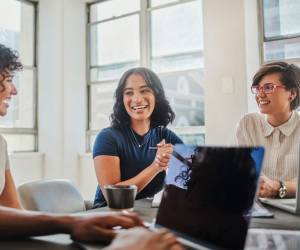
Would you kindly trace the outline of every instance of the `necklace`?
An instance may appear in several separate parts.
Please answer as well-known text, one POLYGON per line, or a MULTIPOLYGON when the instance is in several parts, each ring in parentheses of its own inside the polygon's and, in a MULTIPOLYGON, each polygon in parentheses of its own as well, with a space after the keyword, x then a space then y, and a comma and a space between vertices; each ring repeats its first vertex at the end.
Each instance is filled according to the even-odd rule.
POLYGON ((134 141, 139 148, 140 148, 146 144, 149 140, 150 137, 148 133, 150 132, 149 130, 147 134, 144 138, 143 143, 140 144, 138 140, 135 135, 135 133, 130 126, 130 130, 133 136, 134 140, 134 141), (145 139, 146 137, 146 141, 145 139))

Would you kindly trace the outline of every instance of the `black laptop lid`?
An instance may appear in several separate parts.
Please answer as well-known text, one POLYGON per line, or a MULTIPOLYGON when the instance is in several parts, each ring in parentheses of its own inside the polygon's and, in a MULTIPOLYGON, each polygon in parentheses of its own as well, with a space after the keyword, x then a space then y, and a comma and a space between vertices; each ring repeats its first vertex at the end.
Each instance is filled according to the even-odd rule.
POLYGON ((187 235, 201 241, 221 248, 232 249, 242 249, 245 243, 249 221, 248 213, 252 206, 255 196, 258 178, 260 173, 264 152, 263 148, 235 147, 211 147, 184 145, 175 145, 174 151, 177 158, 173 157, 172 158, 166 180, 166 187, 157 213, 156 223, 163 226, 187 235))

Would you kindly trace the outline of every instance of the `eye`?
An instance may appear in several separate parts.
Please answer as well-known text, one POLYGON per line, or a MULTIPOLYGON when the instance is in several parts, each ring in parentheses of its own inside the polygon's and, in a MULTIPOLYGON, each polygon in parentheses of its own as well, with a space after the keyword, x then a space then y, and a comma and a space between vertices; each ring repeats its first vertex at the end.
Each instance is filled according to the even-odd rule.
POLYGON ((274 89, 274 85, 272 84, 268 84, 264 85, 264 90, 268 91, 272 91, 274 89))
POLYGON ((134 93, 131 91, 126 91, 125 90, 124 95, 130 96, 134 93))
POLYGON ((141 90, 141 93, 150 93, 153 91, 149 88, 145 88, 141 90))

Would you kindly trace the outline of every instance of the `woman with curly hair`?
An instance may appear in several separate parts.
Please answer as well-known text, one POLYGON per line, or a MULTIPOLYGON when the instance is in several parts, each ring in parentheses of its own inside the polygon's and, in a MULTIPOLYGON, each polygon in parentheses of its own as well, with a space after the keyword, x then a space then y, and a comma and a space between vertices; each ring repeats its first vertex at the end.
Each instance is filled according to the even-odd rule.
MULTIPOLYGON (((22 65, 19 60, 16 52, 0 44, 0 116, 5 116, 8 110, 10 98, 18 93, 13 83, 13 77, 15 72, 22 69, 22 65)), ((11 174, 8 156, 6 142, 2 135, 0 135, 0 205, 16 208, 21 208, 17 195, 16 188, 11 174)))
POLYGON ((98 135, 95 142, 93 152, 94 164, 99 186, 97 188, 94 204, 94 208, 105 205, 105 198, 103 194, 103 186, 109 184, 136 185, 138 190, 137 199, 148 197, 153 195, 162 189, 166 171, 173 150, 172 145, 183 142, 173 132, 165 127, 174 120, 175 115, 166 99, 164 91, 160 80, 156 74, 147 68, 140 67, 131 69, 124 73, 120 80, 117 88, 115 92, 115 101, 111 118, 111 126, 102 130, 98 135))

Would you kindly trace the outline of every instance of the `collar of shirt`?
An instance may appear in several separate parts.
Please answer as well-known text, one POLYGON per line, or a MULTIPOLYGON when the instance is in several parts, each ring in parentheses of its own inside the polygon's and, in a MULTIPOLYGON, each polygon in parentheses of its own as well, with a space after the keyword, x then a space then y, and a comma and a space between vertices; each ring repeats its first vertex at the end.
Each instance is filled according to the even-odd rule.
POLYGON ((299 119, 299 115, 297 111, 293 111, 291 116, 289 120, 283 124, 277 127, 274 127, 268 123, 267 119, 267 115, 263 116, 262 123, 264 134, 265 137, 267 137, 271 135, 274 131, 275 129, 279 129, 281 133, 287 136, 291 135, 291 134, 294 130, 298 124, 299 119))

